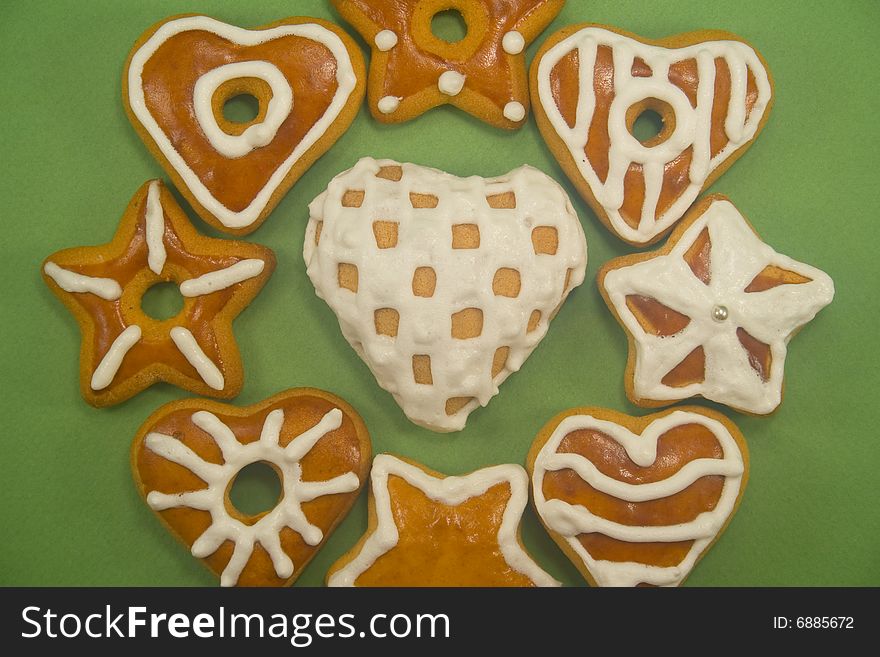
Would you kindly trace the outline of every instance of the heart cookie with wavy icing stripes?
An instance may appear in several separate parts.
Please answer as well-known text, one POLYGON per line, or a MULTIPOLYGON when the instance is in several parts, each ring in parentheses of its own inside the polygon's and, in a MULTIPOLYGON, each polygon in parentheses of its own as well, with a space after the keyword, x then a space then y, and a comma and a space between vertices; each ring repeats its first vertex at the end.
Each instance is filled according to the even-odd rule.
POLYGON ((176 536, 219 577, 223 586, 287 586, 294 582, 353 504, 369 470, 371 451, 369 433, 357 412, 342 399, 320 390, 304 388, 284 391, 258 404, 242 408, 204 400, 183 400, 164 405, 143 424, 132 445, 131 462, 136 487, 150 507, 176 536), (258 461, 273 467, 281 483, 281 494, 273 509, 250 516, 237 509, 229 498, 232 487, 242 469, 258 461))
POLYGON ((768 117, 773 100, 773 84, 764 60, 753 47, 735 35, 719 31, 698 31, 655 41, 591 24, 570 26, 549 37, 536 56, 531 67, 531 90, 538 128, 561 166, 606 227, 623 240, 637 247, 658 241, 683 215, 700 193, 737 160, 757 137, 768 117), (633 133, 638 118, 649 111, 658 114, 663 126, 656 135, 641 139, 633 133))
POLYGON ((557 415, 540 431, 528 455, 527 466, 532 476, 533 502, 544 527, 589 583, 595 586, 679 586, 724 530, 739 505, 748 477, 748 452, 744 438, 734 424, 718 412, 696 407, 684 407, 640 418, 601 408, 574 408, 557 415))
POLYGON ((144 142, 202 218, 220 230, 242 235, 256 229, 304 171, 336 141, 354 119, 364 95, 365 66, 359 49, 343 30, 329 22, 310 18, 289 18, 255 30, 242 29, 201 15, 173 16, 150 28, 136 43, 128 58, 123 79, 123 98, 128 116, 144 142), (258 113, 251 121, 235 122, 224 117, 224 106, 231 98, 244 95, 257 99, 258 113))
POLYGON ((422 166, 364 158, 352 169, 334 177, 327 190, 312 202, 303 252, 307 270, 318 294, 336 313, 343 335, 371 369, 381 387, 389 391, 411 421, 436 432, 462 430, 470 411, 487 404, 498 391, 498 386, 522 365, 547 332, 549 323, 571 290, 584 280, 587 245, 580 223, 563 189, 547 175, 525 165, 499 178, 460 177, 422 166))

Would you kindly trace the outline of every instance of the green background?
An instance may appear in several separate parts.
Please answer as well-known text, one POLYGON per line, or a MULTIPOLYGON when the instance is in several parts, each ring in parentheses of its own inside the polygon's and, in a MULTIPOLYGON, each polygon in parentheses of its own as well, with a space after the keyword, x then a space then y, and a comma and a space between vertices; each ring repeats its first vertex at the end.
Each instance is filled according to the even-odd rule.
MULTIPOLYGON (((502 462, 522 463, 534 435, 549 418, 563 409, 588 403, 642 415, 623 395, 626 339, 599 297, 594 276, 601 263, 632 250, 606 231, 567 181, 538 135, 533 118, 517 133, 494 129, 450 108, 437 109, 407 124, 381 127, 363 107, 352 127, 295 185, 262 228, 247 238, 275 249, 279 266, 261 294, 234 324, 247 376, 238 404, 251 404, 292 386, 315 386, 341 395, 360 411, 372 433, 374 451, 406 455, 451 475, 502 462), (527 162, 566 184, 590 244, 587 281, 570 296, 540 347, 486 408, 472 413, 465 431, 450 435, 433 434, 410 423, 343 339, 332 311, 316 297, 300 256, 309 202, 339 173, 365 155, 409 161, 463 175, 495 176, 527 162)), ((0 77, 2 89, 0 207, 3 228, 0 429, 0 585, 216 585, 216 579, 170 536, 137 496, 128 466, 130 440, 153 409, 189 394, 161 384, 114 408, 94 410, 78 396, 78 326, 39 278, 40 261, 59 248, 109 241, 131 196, 146 179, 165 176, 128 123, 120 99, 120 76, 128 50, 144 29, 172 13, 201 12, 243 27, 255 27, 292 14, 338 18, 327 2, 135 2, 84 0, 77 2, 4 2, 0 12, 0 77)), ((876 156, 880 134, 876 117, 880 71, 875 61, 880 2, 634 2, 570 2, 527 55, 551 32, 574 22, 597 21, 653 38, 704 28, 728 29, 750 40, 764 55, 776 80, 776 103, 766 127, 748 153, 710 189, 728 194, 768 243, 781 252, 827 271, 836 282, 837 299, 790 343, 784 403, 771 418, 754 418, 727 411, 749 440, 752 476, 739 511, 725 534, 687 581, 692 586, 880 585, 877 410, 878 354, 877 235, 880 206, 876 156)), ((366 527, 365 493, 298 580, 300 585, 320 585, 329 566, 356 541, 366 527)), ((524 542, 542 566, 566 584, 584 583, 528 510, 523 522, 524 542)))

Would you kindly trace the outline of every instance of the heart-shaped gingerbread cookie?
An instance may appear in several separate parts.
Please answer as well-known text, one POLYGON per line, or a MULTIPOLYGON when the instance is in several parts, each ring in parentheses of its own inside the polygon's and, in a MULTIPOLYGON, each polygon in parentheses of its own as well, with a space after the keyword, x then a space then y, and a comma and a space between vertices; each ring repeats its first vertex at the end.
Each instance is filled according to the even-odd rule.
POLYGON ((544 526, 590 584, 599 586, 680 585, 694 566, 719 537, 737 509, 748 478, 748 450, 744 439, 735 425, 719 413, 697 407, 682 407, 640 418, 600 408, 575 408, 559 414, 542 429, 529 452, 527 465, 532 477, 534 505, 544 526))
POLYGON ((316 292, 336 312, 343 335, 372 370, 380 386, 389 391, 411 421, 437 432, 462 430, 470 411, 487 404, 510 373, 517 371, 546 333, 551 319, 571 290, 584 280, 587 245, 579 220, 561 186, 544 174, 526 165, 499 178, 460 177, 420 166, 366 158, 332 180, 327 190, 312 202, 303 255, 316 292))
POLYGON ((701 192, 739 158, 757 136, 768 118, 773 99, 773 84, 765 63, 754 47, 728 32, 700 31, 652 41, 622 31, 586 24, 567 27, 551 36, 536 55, 531 68, 531 91, 538 127, 561 166, 603 223, 620 238, 637 247, 657 241, 679 220, 701 192), (663 126, 655 136, 637 135, 634 127, 638 118, 649 111, 658 114, 663 126))
POLYGON ((343 30, 329 22, 308 18, 289 18, 255 30, 242 29, 201 15, 174 16, 152 27, 137 41, 128 58, 123 77, 123 98, 128 116, 144 142, 202 218, 219 229, 241 235, 256 229, 305 170, 336 141, 354 119, 364 95, 364 64, 360 50, 343 30), (255 119, 238 124, 224 117, 225 102, 239 95, 253 96, 260 106, 255 119))
POLYGON ((220 578, 223 586, 286 586, 293 582, 353 504, 369 470, 371 449, 369 435, 358 413, 342 399, 320 390, 303 388, 286 391, 258 404, 243 408, 205 400, 183 400, 164 405, 144 423, 133 442, 131 456, 133 475, 139 492, 165 525, 220 578), (234 507, 229 496, 234 482, 242 468, 259 461, 273 467, 281 482, 281 495, 273 509, 250 517, 234 507))

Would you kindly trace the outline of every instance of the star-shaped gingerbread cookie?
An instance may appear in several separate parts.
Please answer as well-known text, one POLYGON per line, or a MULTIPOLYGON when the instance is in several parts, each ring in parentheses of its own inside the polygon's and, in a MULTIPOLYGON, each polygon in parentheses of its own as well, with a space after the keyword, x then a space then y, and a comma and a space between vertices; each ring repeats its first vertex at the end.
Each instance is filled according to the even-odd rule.
POLYGON ((524 550, 519 535, 519 523, 528 499, 528 477, 521 466, 510 464, 484 468, 463 476, 445 476, 414 463, 383 453, 374 459, 371 475, 368 530, 357 545, 332 566, 326 578, 329 586, 554 586, 559 584, 540 568, 524 550))
POLYGON ((834 286, 830 277, 820 270, 778 253, 760 239, 752 227, 724 195, 711 195, 692 208, 671 237, 666 247, 655 253, 627 255, 609 262, 599 271, 598 282, 603 297, 629 336, 630 349, 626 373, 626 391, 632 402, 644 406, 660 406, 698 395, 748 413, 760 415, 772 413, 782 400, 784 364, 789 339, 834 298, 834 286))
POLYGON ((87 402, 98 407, 119 403, 161 380, 198 394, 228 399, 239 393, 243 380, 242 365, 231 328, 232 320, 253 300, 275 268, 275 257, 269 249, 258 245, 210 238, 198 234, 168 191, 158 179, 145 183, 133 197, 111 242, 99 246, 77 247, 56 252, 43 261, 43 280, 76 317, 81 329, 80 380, 81 393, 87 402), (149 317, 142 308, 143 295, 153 286, 170 282, 176 284, 183 299, 181 311, 166 320, 149 317))
POLYGON ((385 123, 397 123, 409 120, 436 106, 451 104, 496 127, 514 129, 523 125, 529 109, 528 82, 525 67, 525 49, 557 15, 564 0, 422 0, 418 2, 401 2, 394 0, 333 0, 333 4, 339 12, 361 35, 372 49, 368 78, 368 103, 374 118, 385 123), (460 41, 450 42, 436 36, 432 30, 432 18, 446 10, 458 11, 466 26, 466 34, 460 41))

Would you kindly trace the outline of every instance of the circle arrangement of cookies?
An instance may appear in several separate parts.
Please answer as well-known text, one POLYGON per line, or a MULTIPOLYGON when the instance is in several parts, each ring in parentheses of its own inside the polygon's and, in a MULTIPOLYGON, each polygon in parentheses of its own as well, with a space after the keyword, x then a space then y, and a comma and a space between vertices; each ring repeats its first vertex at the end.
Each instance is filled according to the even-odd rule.
MULTIPOLYGON (((655 251, 637 251, 601 264, 595 285, 628 338, 629 356, 619 383, 635 406, 666 409, 638 417, 588 403, 548 419, 520 463, 502 463, 450 477, 400 454, 373 454, 370 432, 356 409, 330 391, 296 387, 246 408, 206 399, 177 400, 156 410, 143 424, 130 447, 133 478, 147 509, 227 586, 291 586, 368 484, 366 533, 325 573, 328 586, 559 586, 526 549, 520 537, 521 518, 530 500, 544 528, 591 586, 679 586, 732 521, 750 478, 747 441, 729 416, 700 405, 674 406, 700 396, 740 413, 768 416, 781 404, 787 342, 835 296, 827 274, 773 250, 727 196, 701 194, 748 150, 771 115, 775 87, 767 64, 753 45, 731 33, 705 29, 653 41, 614 27, 586 23, 565 27, 543 40, 527 72, 525 52, 562 9, 563 0, 332 0, 333 7, 370 49, 368 66, 355 37, 329 21, 292 16, 258 28, 240 28, 203 15, 172 16, 147 29, 134 45, 123 67, 123 105, 134 129, 195 213, 213 227, 237 237, 256 231, 299 177, 345 133, 365 99, 373 122, 432 121, 430 109, 447 104, 500 129, 527 129, 530 109, 546 147, 604 227, 635 250, 669 238, 655 251), (247 515, 229 498, 236 475, 256 462, 271 466, 282 484, 278 499, 268 511, 247 515), (432 33, 432 18, 450 8, 462 15, 466 34, 452 43, 432 33), (225 102, 243 93, 258 101, 253 120, 238 124, 223 116, 225 102), (656 113, 663 127, 649 139, 636 138, 633 125, 646 111, 656 113)), ((434 432, 460 432, 473 412, 492 413, 490 401, 544 339, 553 340, 552 319, 585 281, 588 249, 583 224, 561 184, 527 162, 507 173, 474 171, 464 179, 421 163, 393 161, 378 153, 335 175, 307 208, 302 271, 339 320, 338 349, 352 348, 411 422, 434 432)), ((275 270, 275 255, 260 244, 201 236, 162 179, 144 182, 126 207, 111 242, 56 251, 42 263, 43 279, 81 326, 80 385, 83 400, 97 408, 120 404, 160 380, 201 396, 230 400, 242 390, 245 370, 231 326, 275 270), (152 289, 171 284, 184 299, 172 317, 157 320, 142 309, 152 289)))

